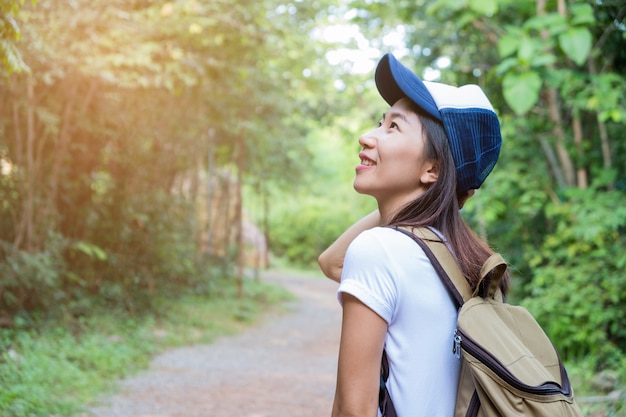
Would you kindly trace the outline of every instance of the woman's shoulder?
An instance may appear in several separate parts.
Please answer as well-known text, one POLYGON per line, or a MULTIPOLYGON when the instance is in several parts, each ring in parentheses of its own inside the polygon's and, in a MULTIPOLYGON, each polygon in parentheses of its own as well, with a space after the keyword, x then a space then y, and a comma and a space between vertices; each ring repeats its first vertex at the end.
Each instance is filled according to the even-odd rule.
MULTIPOLYGON (((412 239, 406 234, 391 226, 379 226, 364 231, 359 234, 355 240, 389 242, 404 242, 402 243, 412 242, 412 239)), ((441 232, 433 227, 425 227, 438 236, 443 242, 447 242, 447 240, 441 232)), ((409 228, 405 228, 405 230, 412 230, 409 228)))
POLYGON ((423 254, 423 250, 407 235, 396 230, 392 227, 386 227, 382 226, 369 229, 362 232, 353 240, 348 250, 350 252, 359 252, 364 256, 374 255, 380 257, 385 254, 391 257, 398 254, 416 253, 417 252, 423 254))
POLYGON ((366 248, 370 248, 374 250, 388 247, 391 245, 396 245, 403 242, 406 236, 390 227, 380 226, 382 227, 375 227, 364 231, 359 234, 350 245, 351 249, 357 248, 361 249, 366 248))
POLYGON ((403 234, 399 232, 392 227, 388 226, 378 226, 361 232, 357 238, 375 240, 396 240, 402 237, 403 234))

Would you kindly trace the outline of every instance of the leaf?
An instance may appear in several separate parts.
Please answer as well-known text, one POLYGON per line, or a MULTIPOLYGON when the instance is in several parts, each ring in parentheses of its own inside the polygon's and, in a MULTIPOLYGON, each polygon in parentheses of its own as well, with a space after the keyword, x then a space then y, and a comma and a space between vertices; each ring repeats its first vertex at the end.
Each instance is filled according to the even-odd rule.
POLYGON ((506 35, 499 39, 498 46, 499 57, 503 58, 508 56, 515 52, 518 48, 520 43, 519 37, 514 36, 510 35, 506 35))
POLYGON ((544 55, 539 55, 532 58, 531 65, 531 66, 536 67, 542 67, 549 66, 555 63, 557 59, 554 55, 550 54, 542 54, 544 55))
POLYGON ((493 16, 497 12, 498 6, 498 0, 469 0, 469 8, 483 15, 489 16, 493 16))
POLYGON ((591 5, 583 3, 584 4, 575 4, 570 7, 570 11, 572 15, 571 24, 576 25, 595 24, 595 19, 593 9, 591 5))
POLYGON ((107 253, 102 249, 96 245, 83 241, 79 241, 73 245, 75 249, 83 253, 92 259, 96 259, 102 261, 107 260, 107 253))
POLYGON ((535 16, 530 18, 523 24, 523 28, 527 30, 537 30, 535 31, 547 30, 551 34, 556 34, 560 33, 564 31, 568 28, 567 22, 565 17, 560 15, 557 13, 550 13, 540 16, 535 16))
POLYGON ((437 1, 430 3, 426 10, 426 14, 433 16, 437 14, 446 9, 457 10, 461 9, 463 6, 463 2, 452 1, 448 0, 437 0, 437 1))
POLYGON ((590 53, 592 45, 592 36, 590 32, 587 28, 571 28, 559 36, 559 44, 564 53, 578 65, 582 65, 586 60, 590 53))
POLYGON ((14 40, 18 40, 20 35, 20 31, 19 27, 16 22, 11 15, 5 14, 0 14, 0 21, 2 30, 3 38, 10 38, 14 40))
POLYGON ((500 75, 505 73, 509 71, 509 70, 517 65, 518 65, 518 60, 515 58, 505 58, 496 68, 496 73, 500 75))
POLYGON ((609 120, 614 122, 617 123, 621 123, 624 118, 622 113, 617 109, 609 109, 611 110, 602 111, 599 115, 599 120, 603 122, 609 121, 609 120))
POLYGON ((542 83, 541 76, 533 71, 521 73, 509 73, 504 76, 503 83, 503 90, 504 98, 517 115, 522 115, 532 108, 537 103, 542 83))
POLYGON ((518 56, 523 62, 528 63, 538 52, 534 41, 530 38, 525 36, 520 39, 518 50, 518 56))
POLYGON ((26 72, 30 72, 30 68, 28 66, 23 60, 19 50, 17 48, 13 43, 5 39, 0 39, 0 66, 4 66, 4 68, 9 75, 13 72, 17 73, 26 72))

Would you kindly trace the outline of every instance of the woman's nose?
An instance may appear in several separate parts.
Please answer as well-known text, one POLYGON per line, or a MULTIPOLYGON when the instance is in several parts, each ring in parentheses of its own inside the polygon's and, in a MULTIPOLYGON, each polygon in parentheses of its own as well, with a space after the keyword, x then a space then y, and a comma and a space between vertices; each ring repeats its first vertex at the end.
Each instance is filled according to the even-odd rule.
POLYGON ((359 144, 364 148, 370 148, 374 146, 375 141, 373 137, 372 132, 367 132, 359 137, 359 144))

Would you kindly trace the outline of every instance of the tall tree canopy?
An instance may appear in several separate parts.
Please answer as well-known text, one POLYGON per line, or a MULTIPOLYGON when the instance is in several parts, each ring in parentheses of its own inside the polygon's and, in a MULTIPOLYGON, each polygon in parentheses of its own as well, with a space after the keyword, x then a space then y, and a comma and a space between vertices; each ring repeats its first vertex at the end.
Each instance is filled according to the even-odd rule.
MULTIPOLYGON (((23 29, 20 51, 31 70, 30 75, 14 74, 0 86, 0 144, 2 216, 0 220, 0 311, 16 312, 65 304, 80 305, 87 295, 104 295, 107 301, 133 304, 134 294, 145 294, 157 285, 193 280, 205 269, 194 263, 198 237, 193 196, 198 193, 198 174, 207 170, 208 160, 232 172, 231 176, 259 178, 265 183, 284 184, 296 182, 308 155, 303 143, 310 124, 305 121, 321 116, 323 94, 311 95, 309 91, 321 92, 329 71, 320 66, 322 54, 307 37, 324 2, 283 4, 277 1, 196 1, 60 0, 22 6, 18 20, 23 29)), ((16 2, 9 10, 16 13, 16 2)))
POLYGON ((14 72, 21 72, 28 71, 28 67, 23 60, 16 42, 20 39, 20 30, 15 18, 23 1, 17 0, 0 0, 0 74, 5 73, 9 75, 14 72))

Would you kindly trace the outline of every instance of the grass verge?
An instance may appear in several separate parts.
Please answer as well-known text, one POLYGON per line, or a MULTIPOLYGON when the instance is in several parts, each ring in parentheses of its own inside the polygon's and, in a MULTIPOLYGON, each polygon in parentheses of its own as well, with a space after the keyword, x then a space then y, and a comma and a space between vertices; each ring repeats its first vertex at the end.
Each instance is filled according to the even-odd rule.
POLYGON ((285 308, 285 302, 293 297, 282 288, 258 281, 246 280, 244 287, 244 296, 239 298, 235 283, 226 283, 210 296, 188 295, 173 300, 160 295, 155 301, 158 313, 136 317, 120 311, 103 312, 60 323, 47 323, 35 329, 0 329, 0 417, 76 416, 100 396, 113 391, 119 378, 133 374, 147 367, 152 356, 167 348, 200 343, 208 343, 220 336, 236 333, 261 319, 268 310, 285 308))

